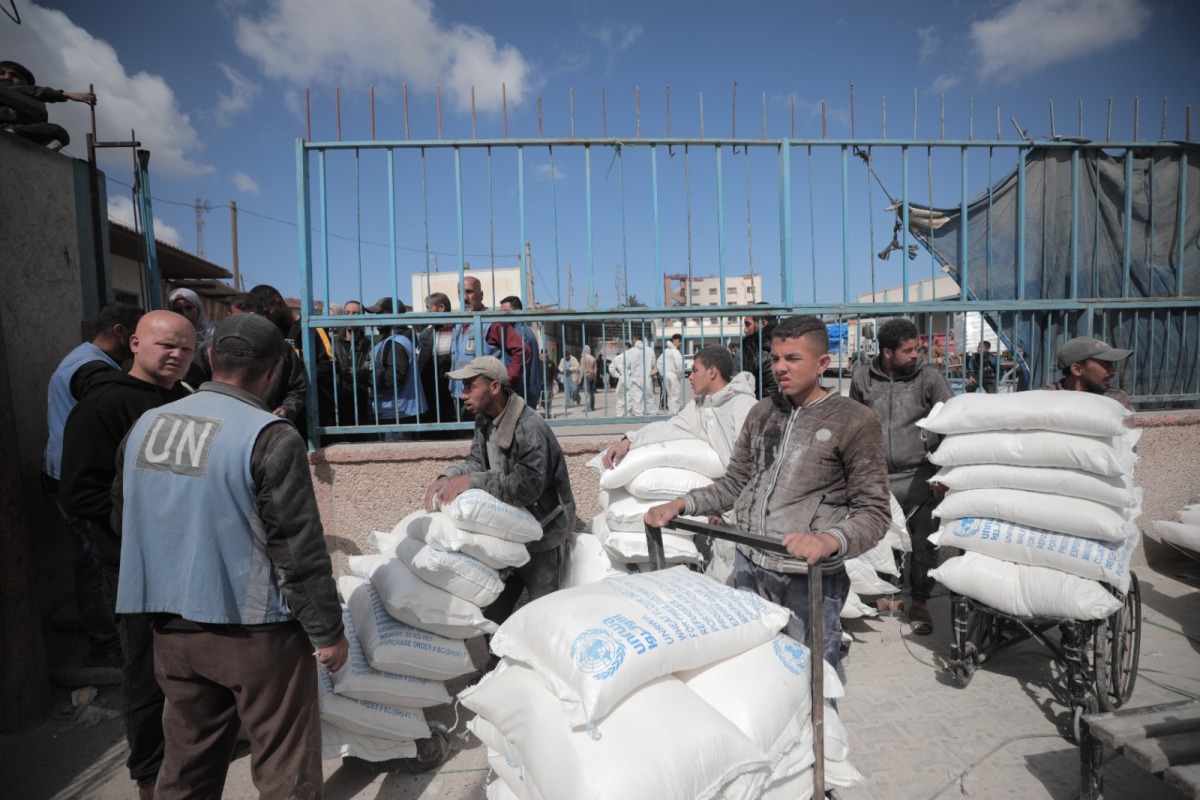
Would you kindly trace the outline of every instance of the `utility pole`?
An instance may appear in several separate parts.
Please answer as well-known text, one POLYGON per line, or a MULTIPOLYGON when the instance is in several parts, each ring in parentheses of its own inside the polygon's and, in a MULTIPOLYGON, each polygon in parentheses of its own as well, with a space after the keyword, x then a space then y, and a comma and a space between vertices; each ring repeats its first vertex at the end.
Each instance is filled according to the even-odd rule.
POLYGON ((231 200, 230 204, 231 218, 232 263, 233 281, 235 291, 242 292, 240 277, 238 246, 238 231, 237 206, 236 201, 231 200))
POLYGON ((203 234, 204 220, 203 215, 212 210, 212 204, 205 200, 202 200, 198 195, 195 201, 195 218, 197 242, 196 247, 196 255, 202 259, 204 256, 204 243, 203 234))

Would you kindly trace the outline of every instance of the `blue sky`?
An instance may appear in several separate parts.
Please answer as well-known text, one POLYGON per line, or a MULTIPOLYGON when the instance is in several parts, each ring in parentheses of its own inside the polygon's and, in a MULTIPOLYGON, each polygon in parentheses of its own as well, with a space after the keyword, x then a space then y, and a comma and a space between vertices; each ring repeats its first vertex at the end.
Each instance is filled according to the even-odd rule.
MULTIPOLYGON (((500 84, 506 85, 509 136, 538 137, 538 97, 544 135, 569 137, 572 89, 575 135, 619 137, 625 143, 619 161, 607 147, 591 152, 593 246, 587 247, 583 149, 545 147, 525 148, 525 236, 532 248, 537 300, 567 305, 567 262, 571 262, 573 307, 616 304, 616 272, 628 273, 627 291, 652 303, 660 290, 657 271, 697 274, 761 272, 766 300, 781 300, 777 160, 773 149, 721 154, 724 205, 716 205, 716 156, 711 146, 657 153, 660 231, 656 264, 649 152, 635 137, 667 135, 666 90, 670 86, 672 136, 699 137, 702 95, 705 136, 731 136, 734 82, 739 137, 761 137, 765 104, 768 137, 791 136, 793 107, 796 138, 820 138, 822 99, 830 138, 850 135, 850 84, 854 85, 856 134, 879 138, 886 96, 889 138, 912 136, 915 101, 918 138, 939 138, 944 101, 946 137, 967 137, 970 105, 975 138, 994 138, 998 106, 1004 140, 1015 138, 1012 116, 1030 136, 1049 136, 1051 101, 1058 134, 1076 135, 1082 99, 1084 136, 1103 139, 1111 97, 1113 140, 1131 139, 1136 96, 1140 138, 1158 138, 1167 97, 1167 138, 1183 138, 1185 105, 1200 106, 1196 80, 1200 63, 1193 41, 1200 12, 1191 0, 999 0, 980 2, 801 3, 625 2, 490 3, 407 0, 224 0, 204 4, 141 2, 14 2, 23 22, 0 18, 0 56, 25 62, 43 84, 75 91, 96 84, 101 139, 124 139, 132 126, 150 151, 155 214, 160 237, 193 251, 196 245, 195 197, 213 204, 204 226, 205 257, 230 266, 229 200, 238 202, 240 260, 246 283, 270 282, 289 295, 299 291, 295 139, 305 135, 304 91, 311 90, 313 140, 336 140, 333 88, 340 85, 342 139, 370 139, 369 86, 374 86, 377 139, 404 139, 403 85, 407 84, 411 138, 438 138, 437 87, 441 87, 441 137, 471 139, 471 89, 474 85, 478 137, 503 137, 500 84)), ((810 194, 807 150, 792 150, 793 300, 840 301, 847 282, 851 294, 900 283, 899 261, 872 258, 890 239, 893 219, 878 183, 870 189, 863 163, 851 158, 848 281, 843 278, 840 153, 815 147, 810 194)), ((382 151, 327 156, 330 241, 332 300, 385 295, 391 287, 386 160, 382 151)), ((406 302, 411 271, 455 269, 459 244, 452 154, 398 149, 394 157, 398 284, 406 302)), ((515 151, 496 147, 490 161, 480 149, 462 151, 463 249, 471 266, 514 266, 520 243, 515 151)), ((929 168, 922 153, 912 162, 914 202, 928 202, 930 168, 935 206, 959 203, 958 155, 938 152, 929 168)), ((128 216, 129 155, 110 152, 105 163, 113 215, 128 216)), ((1013 150, 970 156, 970 194, 1013 168, 1013 150)), ((50 110, 74 134, 70 154, 85 155, 86 108, 71 102, 50 110)), ((890 150, 877 152, 876 170, 889 193, 899 194, 898 157, 890 150)), ((931 274, 933 264, 925 253, 910 265, 911 277, 931 274)))

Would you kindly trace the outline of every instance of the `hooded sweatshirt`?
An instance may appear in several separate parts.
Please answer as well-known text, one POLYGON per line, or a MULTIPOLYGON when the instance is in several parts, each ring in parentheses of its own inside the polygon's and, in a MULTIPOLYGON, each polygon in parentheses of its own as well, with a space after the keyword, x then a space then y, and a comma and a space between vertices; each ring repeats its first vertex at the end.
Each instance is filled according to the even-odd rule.
POLYGON ((918 360, 908 373, 893 377, 884 372, 881 365, 881 356, 876 356, 869 364, 858 367, 853 374, 849 393, 849 397, 873 409, 881 420, 889 475, 911 473, 923 466, 932 467, 927 460, 927 454, 936 450, 941 438, 917 427, 915 423, 926 416, 935 404, 946 401, 953 397, 953 391, 942 373, 922 360, 918 360))
POLYGON ((724 465, 728 465, 736 441, 748 413, 757 401, 754 390, 755 380, 747 371, 734 376, 729 383, 711 395, 693 398, 679 413, 669 419, 649 424, 627 434, 631 449, 659 442, 687 439, 697 439, 707 442, 717 453, 724 465))
POLYGON ((117 473, 116 456, 119 445, 133 425, 145 411, 187 396, 189 391, 177 384, 173 389, 164 389, 123 372, 113 372, 95 377, 92 390, 72 409, 64 430, 60 501, 68 514, 95 522, 104 533, 94 544, 96 557, 103 563, 116 568, 119 562, 119 536, 113 531, 109 518, 112 508, 110 493, 117 473))

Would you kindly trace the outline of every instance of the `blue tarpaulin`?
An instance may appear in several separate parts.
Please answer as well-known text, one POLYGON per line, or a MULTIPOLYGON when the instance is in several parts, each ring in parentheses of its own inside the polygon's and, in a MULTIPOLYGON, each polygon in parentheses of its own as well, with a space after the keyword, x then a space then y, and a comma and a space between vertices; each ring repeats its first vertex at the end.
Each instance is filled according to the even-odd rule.
MULTIPOLYGON (((1132 395, 1167 395, 1194 391, 1199 363, 1196 348, 1196 308, 1131 312, 1112 307, 1121 299, 1200 297, 1200 146, 1186 145, 1138 150, 1117 159, 1100 149, 1032 146, 1026 154, 1024 201, 1024 300, 1093 299, 1107 305, 1089 322, 1094 335, 1135 354, 1121 367, 1120 387, 1132 395), (1072 153, 1078 153, 1078 200, 1072 225, 1072 153), (1126 221, 1126 158, 1131 158, 1131 213, 1126 221), (1180 227, 1181 178, 1185 189, 1183 220, 1180 227), (1078 253, 1074 256, 1076 289, 1072 290, 1074 232, 1078 253), (1129 258, 1126 280, 1125 253, 1127 234, 1129 258)), ((962 209, 910 207, 910 229, 967 292, 969 299, 1018 301, 1018 174, 1015 170, 967 204, 967 270, 960 269, 959 240, 963 233, 962 209)), ((1062 342, 1088 329, 1088 320, 1076 316, 1065 324, 1062 311, 1017 310, 988 315, 989 321, 1019 358, 1024 386, 1037 387, 1057 380, 1054 355, 1062 342)))

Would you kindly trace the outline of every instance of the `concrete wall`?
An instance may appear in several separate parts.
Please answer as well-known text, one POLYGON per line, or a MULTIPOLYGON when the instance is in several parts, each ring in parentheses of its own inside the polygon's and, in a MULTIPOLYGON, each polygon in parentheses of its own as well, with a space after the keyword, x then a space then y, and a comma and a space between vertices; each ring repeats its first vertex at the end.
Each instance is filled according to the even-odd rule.
MULTIPOLYGON (((333 445, 310 455, 310 462, 318 501, 336 571, 345 564, 345 556, 375 552, 366 545, 366 537, 372 530, 390 530, 404 516, 422 506, 425 491, 447 465, 464 461, 469 449, 469 440, 386 444, 347 444, 333 445)), ((568 468, 578 512, 577 526, 584 526, 598 511, 598 475, 584 465, 600 450, 621 437, 617 435, 562 437, 560 443, 568 460, 568 468)))
MULTIPOLYGON (((404 516, 422 505, 425 490, 446 465, 462 460, 468 452, 468 441, 363 445, 334 445, 312 454, 310 461, 322 517, 337 569, 344 565, 346 556, 374 552, 366 545, 366 537, 372 530, 389 530, 404 516)), ((1183 557, 1158 541, 1149 523, 1156 519, 1174 519, 1175 512, 1200 491, 1200 411, 1146 412, 1135 416, 1134 424, 1143 430, 1134 482, 1144 489, 1143 513, 1140 520, 1145 543, 1134 558, 1137 564, 1158 564, 1183 557)), ((591 457, 620 438, 620 434, 560 436, 560 442, 567 457, 572 487, 578 509, 577 527, 582 529, 598 511, 598 475, 584 465, 591 457)))
POLYGON ((0 388, 11 395, 16 421, 16 442, 6 441, 0 446, 17 448, 22 487, 45 613, 71 598, 71 551, 65 526, 39 483, 46 437, 46 398, 49 378, 63 356, 83 340, 80 324, 103 304, 96 299, 86 164, 12 136, 0 135, 0 275, 3 281, 0 296, 0 313, 11 385, 0 388))

